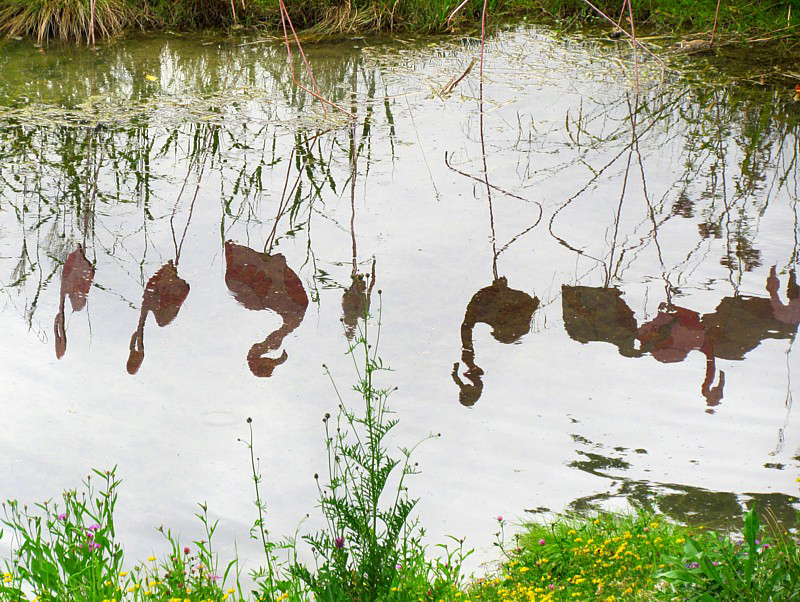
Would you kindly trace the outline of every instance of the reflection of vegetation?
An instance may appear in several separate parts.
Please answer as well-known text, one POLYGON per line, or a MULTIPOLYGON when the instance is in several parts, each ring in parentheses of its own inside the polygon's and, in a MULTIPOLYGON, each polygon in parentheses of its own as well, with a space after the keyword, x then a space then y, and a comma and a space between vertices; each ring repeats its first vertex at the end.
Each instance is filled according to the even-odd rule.
MULTIPOLYGON (((698 88, 691 91, 659 92, 658 98, 642 97, 631 116, 619 112, 627 109, 620 103, 602 104, 592 113, 582 112, 574 122, 571 114, 567 123, 574 144, 584 151, 582 161, 590 165, 594 175, 575 195, 562 204, 551 219, 551 231, 562 244, 602 266, 608 283, 618 278, 651 241, 660 257, 664 255, 654 236, 676 217, 695 221, 702 240, 723 239, 725 244, 720 260, 738 281, 743 273, 761 265, 761 252, 756 245, 759 226, 772 200, 784 195, 797 198, 797 144, 800 120, 790 104, 778 97, 762 98, 747 89, 734 86, 726 89, 698 88), (592 249, 579 242, 590 230, 565 237, 562 214, 577 210, 573 206, 589 200, 589 192, 624 175, 624 183, 618 206, 609 207, 616 215, 612 229, 613 241, 606 249, 592 249), (672 176, 676 184, 666 189, 663 197, 651 199, 654 190, 648 190, 646 173, 659 168, 635 149, 657 142, 660 147, 677 144, 683 159, 683 172, 672 176), (615 141, 631 140, 611 161, 597 166, 592 164, 595 151, 615 141), (639 185, 647 203, 630 200, 630 188, 639 185), (631 155, 640 163, 640 183, 630 173, 631 155), (618 126, 608 131, 607 121, 597 121, 615 114, 618 126), (630 225, 638 214, 639 220, 632 230, 630 225), (627 220, 629 231, 620 230, 627 220), (765 115, 764 106, 770 107, 770 115, 765 115)), ((678 263, 664 266, 667 271, 686 272, 700 259, 694 257, 708 245, 697 247, 678 263)), ((599 155, 602 161, 609 155, 607 150, 599 155)))
MULTIPOLYGON (((289 184, 281 198, 287 218, 269 240, 276 245, 283 238, 310 234, 311 217, 323 214, 317 201, 342 190, 350 175, 347 144, 342 139, 343 131, 321 128, 317 116, 309 128, 292 116, 296 128, 289 139, 283 133, 284 117, 308 111, 307 99, 292 85, 280 50, 270 46, 228 48, 217 54, 178 42, 156 42, 156 52, 140 61, 129 46, 107 47, 101 61, 75 50, 76 63, 44 89, 36 85, 36 75, 15 69, 22 57, 3 55, 1 60, 15 75, 0 83, 0 95, 9 103, 0 136, 0 151, 5 159, 0 171, 0 206, 12 210, 1 214, 6 227, 18 222, 23 235, 21 256, 3 282, 36 299, 55 273, 47 264, 51 257, 58 264, 82 241, 91 262, 95 253, 106 254, 126 271, 137 269, 127 262, 128 252, 119 252, 143 235, 146 248, 153 225, 168 217, 181 184, 173 182, 173 173, 207 155, 208 160, 199 196, 214 195, 221 201, 220 247, 234 228, 257 226, 264 220, 265 204, 281 192, 270 185, 274 174, 286 171, 289 184), (17 105, 16 96, 41 99, 42 104, 17 105), (161 79, 158 85, 146 80, 145 74, 157 74, 161 79), (218 191, 211 191, 208 182, 218 182, 218 191)), ((315 73, 323 93, 341 100, 340 80, 358 73, 357 85, 348 96, 364 110, 357 153, 366 161, 367 174, 372 156, 372 130, 378 117, 393 122, 392 103, 379 85, 382 70, 354 53, 317 63, 315 73), (375 115, 375 103, 382 102, 384 110, 375 115)), ((330 278, 317 266, 309 236, 307 260, 314 269, 313 283, 324 283, 330 278)), ((136 279, 144 283, 152 273, 145 275, 140 266, 136 279)), ((56 66, 46 57, 42 69, 48 72, 56 66)), ((32 320, 35 303, 23 310, 32 320)), ((106 287, 102 272, 94 286, 106 287)))
MULTIPOLYGON (((699 525, 726 530, 737 524, 745 507, 754 502, 761 508, 768 508, 780 524, 791 526, 794 522, 798 508, 796 498, 782 493, 738 493, 714 491, 703 488, 673 483, 663 483, 634 479, 624 475, 633 465, 625 458, 629 450, 620 447, 610 452, 578 435, 572 435, 582 446, 590 446, 591 451, 575 450, 582 457, 569 465, 597 477, 610 481, 613 490, 576 499, 570 505, 571 510, 583 513, 601 510, 610 501, 618 499, 624 500, 633 507, 663 514, 682 524, 699 525)), ((645 450, 634 450, 637 455, 646 454, 645 450)))

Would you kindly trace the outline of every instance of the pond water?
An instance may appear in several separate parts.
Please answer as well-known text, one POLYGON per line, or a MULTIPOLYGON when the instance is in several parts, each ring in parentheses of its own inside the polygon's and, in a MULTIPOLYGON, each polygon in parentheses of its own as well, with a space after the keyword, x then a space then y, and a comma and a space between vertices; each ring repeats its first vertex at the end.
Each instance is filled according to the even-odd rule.
MULTIPOLYGON (((2 393, 0 497, 36 502, 78 485, 91 468, 117 467, 123 480, 117 520, 131 559, 165 548, 155 528, 163 523, 187 539, 201 535, 193 514, 203 500, 220 523, 220 552, 252 554, 246 535, 255 516, 245 436, 252 416, 273 533, 289 535, 308 512, 307 529, 318 525, 314 472, 325 472, 322 416, 338 403, 323 363, 345 393, 356 376, 347 348, 366 305, 381 318, 380 354, 392 370, 382 380, 400 388, 390 399, 400 421, 393 438, 401 446, 441 433, 417 449, 421 473, 409 484, 432 543, 465 535, 480 561, 490 559, 497 514, 515 522, 545 511, 651 504, 678 520, 732 526, 753 498, 786 519, 792 513, 800 465, 796 334, 800 320, 797 107, 784 89, 747 87, 716 77, 687 77, 644 60, 636 91, 629 49, 527 27, 499 32, 488 42, 482 91, 477 66, 456 82, 480 51, 476 39, 351 39, 306 47, 320 93, 356 117, 323 106, 294 85, 285 48, 269 39, 167 35, 134 37, 94 48, 37 49, 28 42, 6 43, 0 53, 0 389, 2 393)), ((295 52, 294 77, 313 88, 295 52)))

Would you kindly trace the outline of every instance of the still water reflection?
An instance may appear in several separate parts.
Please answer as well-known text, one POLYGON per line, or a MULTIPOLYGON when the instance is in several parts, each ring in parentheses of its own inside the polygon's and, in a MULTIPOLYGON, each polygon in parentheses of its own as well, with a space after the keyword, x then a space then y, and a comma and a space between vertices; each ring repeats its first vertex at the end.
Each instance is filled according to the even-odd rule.
POLYGON ((341 391, 353 377, 345 351, 366 308, 377 312, 377 280, 382 294, 381 348, 395 386, 402 445, 440 431, 443 436, 418 451, 423 472, 413 487, 432 537, 467 535, 491 556, 492 516, 603 505, 652 504, 680 519, 732 524, 745 502, 761 499, 789 517, 800 463, 800 425, 793 408, 796 333, 800 322, 798 176, 798 112, 783 93, 707 81, 701 84, 645 66, 639 96, 632 94, 628 49, 524 29, 498 33, 489 46, 484 89, 471 74, 447 90, 475 56, 475 40, 354 40, 308 48, 321 92, 357 116, 353 122, 314 103, 292 84, 283 49, 255 39, 165 36, 135 38, 92 50, 72 48, 37 50, 22 42, 3 46, 0 85, 0 378, 3 390, 0 455, 11 460, 0 479, 1 496, 42 500, 75 483, 90 468, 118 464, 126 482, 121 527, 133 548, 148 552, 159 541, 150 528, 163 523, 191 535, 192 503, 205 500, 221 518, 227 544, 245 537, 251 512, 247 463, 238 441, 246 416, 254 417, 275 532, 288 533, 312 506, 325 446, 314 424, 338 403, 319 365, 328 364, 341 391))

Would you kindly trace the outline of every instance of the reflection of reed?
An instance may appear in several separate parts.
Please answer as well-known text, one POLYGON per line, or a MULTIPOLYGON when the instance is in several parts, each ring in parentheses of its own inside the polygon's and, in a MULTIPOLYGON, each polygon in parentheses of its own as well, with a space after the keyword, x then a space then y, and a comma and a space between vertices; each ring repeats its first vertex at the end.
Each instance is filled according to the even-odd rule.
MULTIPOLYGON (((358 274, 358 253, 355 223, 356 218, 355 197, 356 184, 358 176, 358 159, 361 153, 365 136, 357 140, 357 123, 353 119, 349 132, 349 148, 350 174, 349 182, 351 211, 350 220, 350 229, 352 253, 351 264, 350 285, 342 295, 342 319, 347 340, 352 340, 355 335, 358 319, 365 319, 370 312, 371 294, 376 281, 375 272, 376 260, 372 260, 371 274, 358 274)), ((351 82, 351 114, 357 115, 357 105, 356 98, 358 71, 354 66, 351 82)), ((369 130, 373 110, 368 106, 364 119, 364 128, 365 132, 369 130)))

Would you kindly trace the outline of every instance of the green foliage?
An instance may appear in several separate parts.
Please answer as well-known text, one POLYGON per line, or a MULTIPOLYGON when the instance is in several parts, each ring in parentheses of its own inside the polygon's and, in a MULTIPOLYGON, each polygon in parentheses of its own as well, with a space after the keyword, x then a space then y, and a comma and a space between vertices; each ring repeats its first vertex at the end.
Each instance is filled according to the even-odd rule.
MULTIPOLYGON (((225 27, 234 25, 263 26, 277 33, 282 31, 278 0, 96 0, 94 34, 98 37, 107 37, 136 22, 156 27, 186 28, 225 27)), ((305 0, 299 1, 287 0, 285 4, 295 26, 313 35, 332 35, 384 31, 439 32, 448 30, 447 17, 459 3, 451 0, 305 0)), ((10 36, 31 35, 41 41, 51 38, 86 41, 92 33, 89 26, 91 0, 0 0, 0 33, 10 36)), ((800 25, 800 0, 778 0, 774 2, 745 2, 741 0, 721 0, 718 32, 746 36, 800 25)), ((635 0, 634 5, 634 20, 636 24, 669 31, 706 31, 712 28, 718 0, 635 0)), ((494 22, 523 16, 535 20, 557 21, 567 28, 595 23, 608 24, 583 0, 489 0, 486 7, 494 22)), ((465 5, 452 22, 457 29, 472 28, 481 18, 483 0, 473 0, 465 5)), ((593 0, 593 4, 615 20, 620 18, 621 0, 593 0)), ((624 25, 628 15, 621 16, 624 25)))
POLYGON ((476 582, 468 592, 469 600, 517 600, 533 598, 537 600, 626 600, 633 599, 694 600, 708 602, 719 600, 800 600, 800 546, 797 533, 790 534, 773 522, 768 536, 760 526, 756 509, 745 513, 742 537, 673 524, 661 517, 643 512, 635 515, 560 516, 553 523, 527 525, 522 535, 518 536, 518 547, 509 551, 498 541, 504 559, 496 575, 476 582))
POLYGON ((236 562, 230 562, 222 575, 218 575, 218 559, 210 544, 218 523, 209 522, 206 506, 201 505, 201 512, 196 515, 203 525, 205 538, 194 542, 194 552, 163 528, 159 528, 170 544, 171 554, 159 562, 152 556, 129 571, 123 570, 123 548, 115 539, 114 513, 119 483, 114 469, 105 472, 93 471, 103 484, 96 492, 90 475, 84 483, 84 491, 68 490, 62 494, 63 506, 49 501, 34 506, 41 512, 35 515, 15 501, 5 502, 2 523, 10 528, 12 539, 12 557, 5 560, 5 569, 0 587, 0 601, 28 600, 26 593, 33 593, 40 602, 99 602, 125 599, 133 601, 183 599, 191 592, 193 599, 218 602, 229 600, 238 587, 225 590, 225 583, 236 562))
POLYGON ((115 541, 115 533, 113 511, 117 496, 116 489, 119 483, 113 470, 105 472, 93 471, 102 484, 99 492, 95 493, 91 474, 84 483, 86 489, 79 494, 74 490, 63 492, 61 503, 50 501, 34 505, 40 513, 35 513, 15 501, 4 502, 2 523, 12 531, 12 558, 5 560, 7 574, 0 585, 0 597, 4 600, 24 599, 24 589, 29 588, 41 601, 100 600, 114 597, 123 557, 122 547, 115 541))
MULTIPOLYGON (((550 524, 530 524, 518 538, 518 547, 508 551, 500 538, 498 543, 505 559, 498 574, 475 584, 470 593, 471 598, 485 600, 524 599, 528 596, 545 599, 634 599, 640 592, 656 590, 658 572, 664 555, 676 552, 685 538, 685 529, 667 522, 661 517, 645 513, 633 515, 602 514, 595 517, 562 516, 550 524)), ((499 516, 501 529, 505 524, 499 516)))
POLYGON ((755 505, 744 515, 743 539, 737 539, 728 534, 720 534, 710 531, 697 538, 687 538, 680 554, 669 559, 668 564, 673 568, 658 575, 670 583, 675 592, 692 600, 800 600, 800 548, 796 535, 791 535, 776 528, 773 536, 766 535, 760 525, 755 505))

